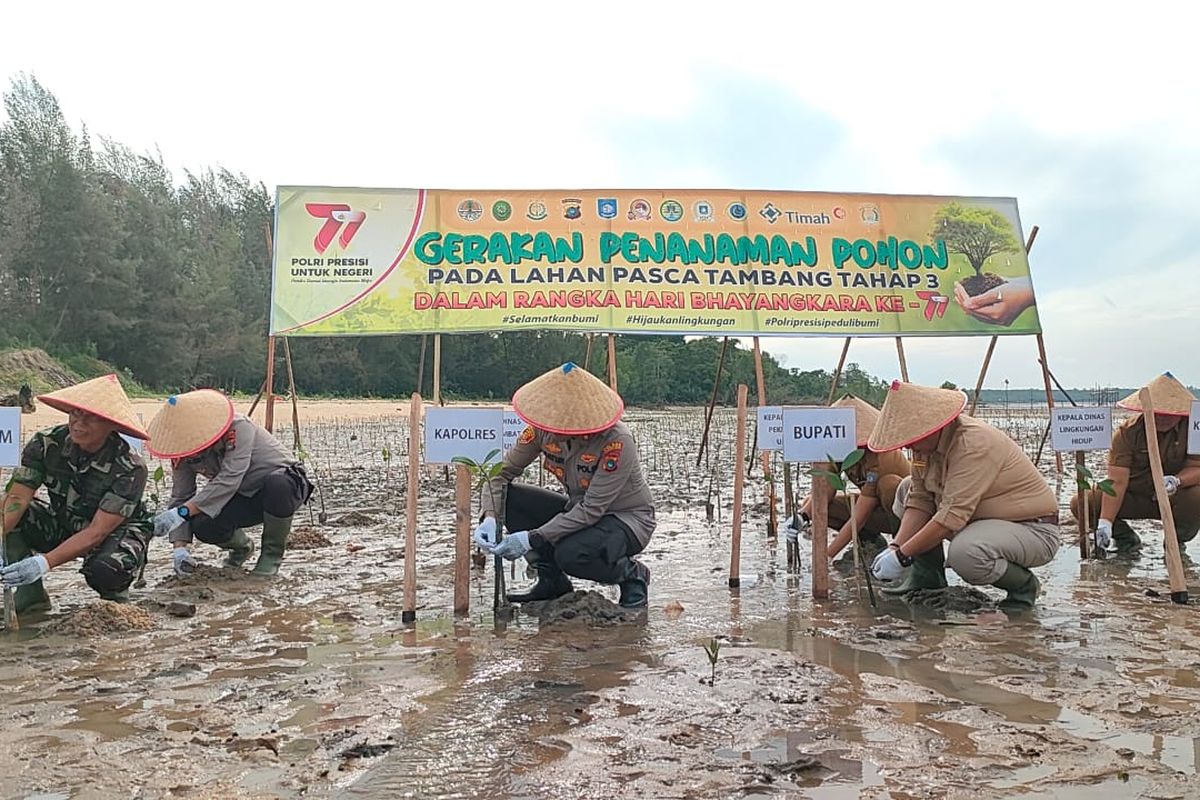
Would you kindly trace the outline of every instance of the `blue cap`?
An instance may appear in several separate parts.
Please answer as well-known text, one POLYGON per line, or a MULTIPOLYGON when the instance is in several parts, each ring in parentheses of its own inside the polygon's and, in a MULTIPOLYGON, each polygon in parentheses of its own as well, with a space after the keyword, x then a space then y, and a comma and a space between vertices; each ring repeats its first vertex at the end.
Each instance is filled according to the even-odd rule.
POLYGON ((562 367, 563 374, 567 374, 577 367, 573 362, 565 362, 562 367))
POLYGON ((177 402, 177 395, 172 395, 168 397, 167 402, 170 405, 174 406, 177 402))

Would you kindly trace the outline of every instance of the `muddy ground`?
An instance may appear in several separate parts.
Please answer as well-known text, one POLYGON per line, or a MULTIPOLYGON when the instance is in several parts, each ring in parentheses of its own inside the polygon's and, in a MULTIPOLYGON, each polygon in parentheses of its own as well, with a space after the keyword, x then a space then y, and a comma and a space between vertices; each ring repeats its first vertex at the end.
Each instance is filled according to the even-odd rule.
MULTIPOLYGON (((56 609, 0 642, 0 796, 17 798, 456 797, 509 798, 982 798, 1200 797, 1200 645, 1195 608, 1169 604, 1160 534, 1148 527, 1143 555, 1081 564, 1070 526, 1056 561, 1037 571, 1045 590, 1038 610, 1014 619, 992 609, 964 612, 882 598, 874 611, 851 576, 834 572, 834 598, 813 604, 807 542, 801 574, 787 573, 783 541, 766 540, 761 476, 749 483, 739 591, 728 589, 732 416, 718 413, 714 455, 695 469, 701 410, 629 414, 660 502, 660 526, 644 558, 653 571, 650 613, 641 621, 593 626, 560 622, 542 629, 530 611, 497 623, 491 611, 491 567, 473 572, 471 614, 457 621, 451 610, 452 491, 437 470, 422 474, 417 626, 402 627, 405 423, 394 402, 306 411, 303 435, 325 499, 301 519, 305 548, 289 553, 279 578, 267 581, 221 567, 217 549, 196 547, 207 567, 185 582, 171 575, 168 548, 159 541, 131 609, 100 608, 78 574, 59 569, 47 581, 56 609), (719 519, 705 520, 710 483, 719 519), (714 671, 703 645, 720 642, 714 671)), ((1010 412, 996 420, 1034 453, 1043 424, 1033 412, 1010 412)), ((1185 566, 1195 593, 1200 576, 1190 560, 1185 566)), ((613 600, 617 590, 579 583, 613 600)), ((1057 483, 1065 507, 1072 486, 1057 483)))

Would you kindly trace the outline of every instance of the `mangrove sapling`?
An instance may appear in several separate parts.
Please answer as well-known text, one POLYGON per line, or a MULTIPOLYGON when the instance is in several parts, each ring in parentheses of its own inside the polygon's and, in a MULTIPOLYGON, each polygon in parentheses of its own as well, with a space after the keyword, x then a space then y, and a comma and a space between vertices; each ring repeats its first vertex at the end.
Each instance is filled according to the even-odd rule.
MULTIPOLYGON (((1089 506, 1092 490, 1097 490, 1109 496, 1115 497, 1116 493, 1111 478, 1095 482, 1093 474, 1082 460, 1076 463, 1076 483, 1080 494, 1078 506, 1081 541, 1086 543, 1087 535, 1092 532, 1090 517, 1091 513, 1089 506)), ((1100 553, 1106 552, 1101 548, 1095 548, 1100 553)))
POLYGON ((709 661, 711 669, 710 685, 715 685, 715 674, 721 643, 716 637, 712 637, 710 641, 703 646, 709 661))
MULTIPOLYGON (((466 456, 456 456, 451 459, 452 463, 466 467, 475 479, 475 490, 480 507, 482 508, 482 493, 486 486, 494 509, 499 510, 500 506, 491 482, 500 475, 503 468, 503 461, 493 461, 500 453, 500 449, 493 449, 480 463, 466 456)), ((493 607, 498 610, 509 606, 506 596, 503 571, 503 558, 497 555, 494 559, 494 588, 493 607)), ((496 545, 503 540, 503 523, 498 514, 497 518, 496 545)))
MULTIPOLYGON (((860 574, 865 578, 869 599, 873 609, 877 604, 871 577, 865 561, 854 510, 854 496, 849 490, 848 470, 858 464, 865 456, 865 450, 858 448, 847 455, 843 461, 839 462, 827 455, 829 469, 819 469, 815 467, 810 470, 810 476, 820 476, 825 478, 836 492, 841 491, 846 501, 851 528, 853 555, 856 574, 860 574)), ((861 589, 861 580, 856 581, 861 589)))

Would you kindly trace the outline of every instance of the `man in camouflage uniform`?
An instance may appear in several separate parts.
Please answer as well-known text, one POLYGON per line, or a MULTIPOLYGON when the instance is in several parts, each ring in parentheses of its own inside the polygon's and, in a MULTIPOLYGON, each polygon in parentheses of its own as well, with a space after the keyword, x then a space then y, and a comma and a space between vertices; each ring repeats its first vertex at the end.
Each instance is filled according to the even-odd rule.
POLYGON ((87 583, 105 599, 124 601, 128 588, 144 564, 152 529, 151 519, 141 500, 148 473, 143 461, 120 434, 146 438, 134 420, 131 406, 114 374, 40 397, 44 403, 69 414, 69 422, 35 434, 24 449, 21 464, 10 481, 4 503, 5 565, 0 574, 5 588, 16 588, 17 612, 50 605, 41 578, 50 570, 83 556, 82 572, 87 583), (49 502, 33 496, 44 485, 49 502))

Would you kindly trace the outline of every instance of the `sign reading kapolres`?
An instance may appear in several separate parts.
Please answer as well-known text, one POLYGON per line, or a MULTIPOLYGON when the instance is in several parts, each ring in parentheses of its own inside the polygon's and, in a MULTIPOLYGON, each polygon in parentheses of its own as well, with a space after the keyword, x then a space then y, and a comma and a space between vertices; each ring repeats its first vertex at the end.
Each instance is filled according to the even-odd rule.
POLYGON ((569 329, 631 333, 815 336, 1026 334, 1041 332, 1015 199, 725 191, 464 191, 282 187, 278 188, 271 333, 293 336, 486 331, 512 329, 569 329))

